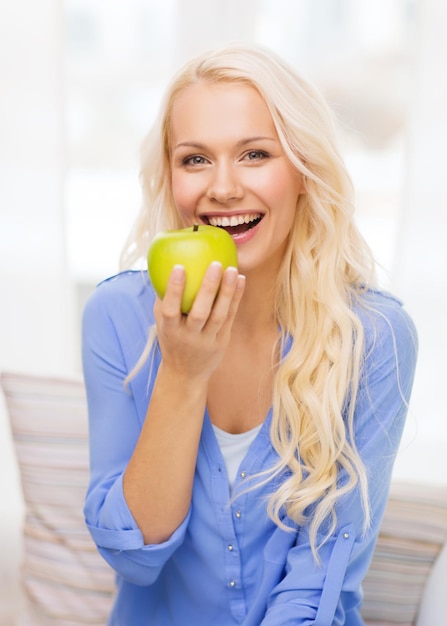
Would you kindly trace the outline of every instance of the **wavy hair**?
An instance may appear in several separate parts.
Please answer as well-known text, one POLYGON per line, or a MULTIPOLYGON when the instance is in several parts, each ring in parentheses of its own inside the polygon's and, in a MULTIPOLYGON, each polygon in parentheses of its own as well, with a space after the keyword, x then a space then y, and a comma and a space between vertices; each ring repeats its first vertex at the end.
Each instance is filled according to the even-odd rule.
MULTIPOLYGON (((282 520, 285 512, 296 524, 309 523, 312 546, 317 557, 317 535, 323 523, 329 521, 325 538, 332 532, 336 522, 335 504, 342 495, 358 486, 363 504, 366 530, 369 521, 366 472, 354 441, 354 407, 360 379, 364 346, 363 328, 353 306, 364 289, 375 282, 372 253, 354 224, 353 185, 338 151, 333 114, 319 92, 272 52, 256 46, 233 44, 193 59, 178 72, 167 91, 155 124, 143 143, 141 177, 144 202, 122 255, 122 267, 128 267, 136 260, 145 256, 151 239, 157 231, 182 227, 173 200, 170 187, 170 130, 172 106, 178 93, 188 86, 201 81, 246 84, 255 88, 267 104, 283 148, 289 160, 304 177, 306 194, 299 195, 293 229, 277 280, 275 312, 281 331, 281 346, 291 337, 290 349, 281 358, 274 380, 271 441, 279 457, 277 465, 261 475, 261 483, 267 483, 273 476, 285 473, 280 487, 271 494, 267 510, 277 525, 286 526, 282 520), (340 482, 341 471, 347 479, 340 482)), ((148 347, 140 362, 150 353, 148 347)))

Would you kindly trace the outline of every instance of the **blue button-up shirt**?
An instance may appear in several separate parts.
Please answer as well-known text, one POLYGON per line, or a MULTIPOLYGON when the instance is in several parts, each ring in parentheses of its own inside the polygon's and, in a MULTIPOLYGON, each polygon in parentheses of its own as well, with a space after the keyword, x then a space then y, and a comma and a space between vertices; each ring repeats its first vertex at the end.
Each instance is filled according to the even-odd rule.
POLYGON ((101 283, 85 307, 83 325, 83 362, 89 409, 91 458, 91 479, 85 503, 86 522, 99 551, 117 573, 117 597, 108 626, 277 626, 334 625, 360 626, 361 584, 371 558, 386 502, 393 464, 402 433, 416 360, 416 329, 398 299, 375 290, 364 295, 366 307, 356 310, 363 320, 366 338, 365 363, 355 411, 355 433, 358 450, 367 468, 372 521, 369 531, 363 533, 363 513, 357 488, 337 504, 337 526, 319 551, 320 563, 315 563, 306 526, 300 527, 284 516, 290 532, 277 527, 266 514, 267 499, 285 475, 245 493, 251 476, 273 466, 277 458, 269 438, 270 412, 242 462, 234 487, 235 498, 231 498, 225 464, 207 412, 204 416, 191 504, 186 518, 167 541, 158 545, 144 545, 143 537, 124 499, 122 483, 123 473, 136 444, 143 423, 160 358, 157 349, 126 390, 122 382, 142 353, 153 318, 154 293, 144 272, 126 272, 101 283))

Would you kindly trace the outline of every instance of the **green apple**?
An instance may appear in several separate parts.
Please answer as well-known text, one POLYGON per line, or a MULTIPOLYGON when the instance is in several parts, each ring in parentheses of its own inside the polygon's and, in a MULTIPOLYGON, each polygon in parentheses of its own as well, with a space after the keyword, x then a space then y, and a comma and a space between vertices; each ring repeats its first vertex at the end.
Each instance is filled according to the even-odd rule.
POLYGON ((192 227, 176 230, 163 231, 157 234, 151 242, 147 256, 149 277, 156 293, 160 298, 164 297, 169 277, 174 266, 178 264, 185 268, 186 276, 186 282, 181 307, 183 313, 189 312, 199 289, 208 266, 214 261, 220 262, 225 270, 229 266, 237 267, 237 249, 232 237, 222 228, 209 225, 196 225, 192 227))

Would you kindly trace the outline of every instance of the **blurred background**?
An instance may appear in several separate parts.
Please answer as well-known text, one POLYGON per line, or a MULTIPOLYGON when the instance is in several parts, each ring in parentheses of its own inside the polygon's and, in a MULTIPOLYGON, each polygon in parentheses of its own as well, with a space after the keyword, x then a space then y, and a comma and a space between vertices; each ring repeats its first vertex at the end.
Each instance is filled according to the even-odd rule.
MULTIPOLYGON (((67 375, 80 373, 80 319, 84 301, 99 280, 118 271, 118 256, 140 203, 139 146, 155 114, 163 88, 175 69, 193 54, 232 41, 255 41, 274 49, 322 90, 339 118, 341 147, 357 190, 358 223, 377 256, 381 284, 402 298, 416 323, 420 339, 420 358, 407 426, 395 471, 396 479, 447 483, 447 422, 443 387, 447 346, 446 312, 447 220, 446 154, 447 136, 447 4, 442 0, 177 0, 0 0, 0 370, 67 375)), ((20 556, 19 535, 23 505, 7 416, 0 397, 0 583, 14 603, 14 582, 20 556)))

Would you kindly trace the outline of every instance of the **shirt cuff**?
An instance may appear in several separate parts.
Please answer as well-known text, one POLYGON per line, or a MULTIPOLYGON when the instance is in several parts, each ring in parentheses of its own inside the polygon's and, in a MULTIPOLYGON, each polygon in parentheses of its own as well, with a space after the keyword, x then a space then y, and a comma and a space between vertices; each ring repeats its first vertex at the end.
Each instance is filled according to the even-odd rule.
POLYGON ((97 526, 90 522, 87 515, 86 525, 97 547, 119 551, 142 551, 150 554, 153 559, 159 553, 160 561, 165 561, 167 557, 166 552, 173 553, 182 542, 184 538, 190 517, 190 510, 182 523, 164 543, 145 545, 143 536, 126 502, 123 491, 123 478, 121 475, 107 492, 107 497, 99 513, 97 526))

